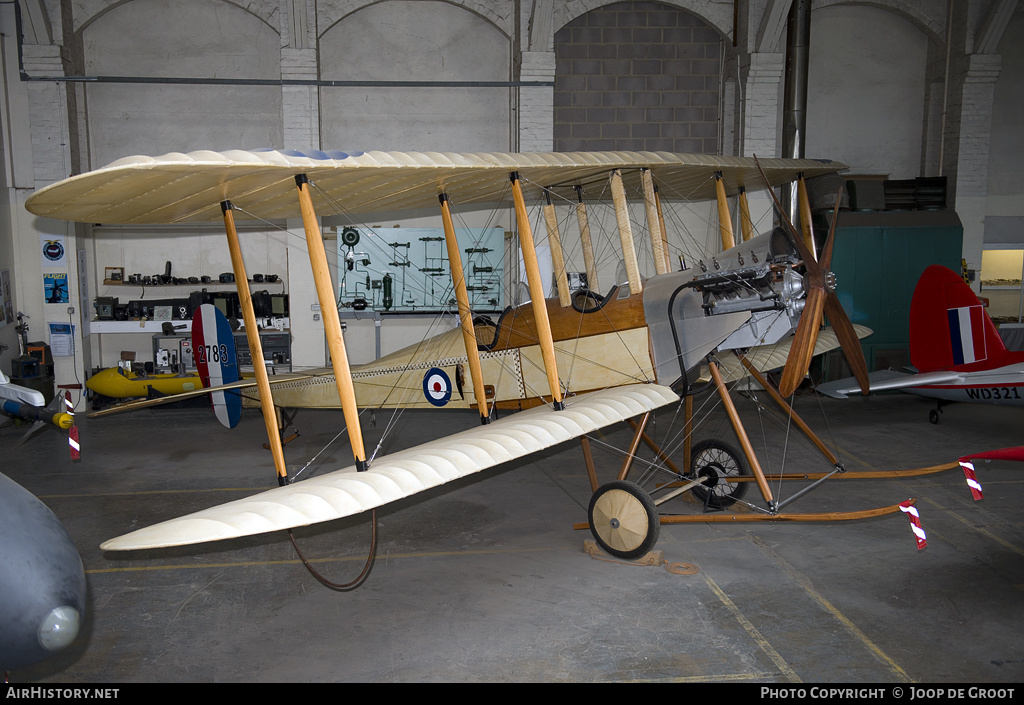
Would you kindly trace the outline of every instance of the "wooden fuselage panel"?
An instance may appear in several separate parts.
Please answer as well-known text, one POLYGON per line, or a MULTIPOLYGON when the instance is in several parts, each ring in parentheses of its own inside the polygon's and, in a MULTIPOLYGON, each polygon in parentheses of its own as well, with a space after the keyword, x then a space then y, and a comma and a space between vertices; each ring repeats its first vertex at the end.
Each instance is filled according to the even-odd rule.
MULTIPOLYGON (((546 299, 546 306, 554 342, 624 331, 645 326, 642 294, 630 295, 616 298, 620 289, 616 288, 609 295, 607 302, 601 307, 584 308, 585 313, 572 307, 562 307, 557 298, 546 299)), ((491 345, 483 340, 479 341, 491 351, 535 345, 538 340, 533 309, 527 305, 508 308, 498 323, 498 331, 491 345)))
MULTIPOLYGON (((609 301, 603 308, 583 312, 560 306, 556 298, 547 301, 555 347, 559 376, 571 394, 654 379, 646 325, 643 317, 642 294, 609 301)), ((457 327, 352 370, 357 403, 361 408, 433 408, 423 393, 423 377, 430 368, 442 369, 452 382, 451 408, 476 408, 472 379, 466 367, 467 358, 461 334, 457 327), (459 379, 462 385, 461 394, 457 387, 459 379)), ((508 309, 498 322, 497 336, 489 326, 478 327, 477 340, 491 339, 493 343, 480 345, 481 364, 487 397, 501 408, 529 408, 550 395, 530 305, 508 309)), ((274 403, 283 407, 338 408, 340 404, 332 375, 273 384, 274 403)))

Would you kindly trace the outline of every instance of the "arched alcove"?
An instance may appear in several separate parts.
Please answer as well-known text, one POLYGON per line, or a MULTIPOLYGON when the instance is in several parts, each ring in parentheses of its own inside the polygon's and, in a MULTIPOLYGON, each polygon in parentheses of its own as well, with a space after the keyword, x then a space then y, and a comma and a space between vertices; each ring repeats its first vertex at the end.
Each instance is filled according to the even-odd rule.
POLYGON ((199 149, 281 147, 279 86, 208 84, 208 79, 276 80, 280 78, 280 38, 276 31, 259 18, 230 3, 199 0, 137 0, 110 8, 81 30, 84 74, 91 76, 176 80, 172 83, 136 82, 98 82, 85 84, 86 99, 81 107, 88 125, 90 165, 96 168, 128 154, 152 154, 199 149))
POLYGON ((812 12, 808 88, 806 156, 825 157, 849 164, 852 173, 884 174, 894 179, 921 177, 928 38, 921 27, 888 10, 864 5, 837 5, 812 12))
POLYGON ((722 39, 718 32, 695 15, 672 6, 653 2, 625 2, 598 7, 570 21, 555 33, 556 74, 554 97, 554 142, 556 150, 658 150, 699 153, 718 153, 720 146, 722 39))
POLYGON ((447 151, 489 151, 509 149, 509 89, 484 84, 509 81, 510 49, 508 38, 493 24, 465 8, 445 2, 396 0, 367 6, 347 15, 323 33, 319 42, 321 77, 324 81, 358 82, 362 85, 323 86, 320 93, 322 143, 340 148, 447 151), (481 85, 407 85, 433 82, 475 83, 481 85))

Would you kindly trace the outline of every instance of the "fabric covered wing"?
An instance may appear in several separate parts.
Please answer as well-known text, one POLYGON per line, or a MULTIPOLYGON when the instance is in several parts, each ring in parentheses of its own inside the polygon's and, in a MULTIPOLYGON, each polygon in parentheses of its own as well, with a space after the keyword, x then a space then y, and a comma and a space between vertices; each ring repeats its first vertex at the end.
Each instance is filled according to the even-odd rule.
MULTIPOLYGON (((746 353, 747 360, 761 372, 777 369, 785 365, 794 338, 790 337, 778 343, 750 348, 746 353)), ((721 355, 718 361, 721 374, 726 383, 746 378, 750 374, 734 355, 721 355)), ((826 327, 819 334, 815 343, 813 355, 817 356, 840 347, 836 334, 831 327, 826 327)), ((854 324, 853 328, 859 340, 869 336, 873 331, 868 327, 854 324)))
MULTIPOLYGON (((245 151, 225 152, 206 151, 167 154, 159 157, 133 156, 40 189, 29 198, 25 207, 35 215, 79 222, 118 224, 143 224, 215 221, 222 219, 221 202, 229 200, 239 208, 238 218, 284 219, 299 214, 294 177, 304 173, 315 186, 312 196, 318 214, 388 212, 438 206, 438 194, 449 193, 456 204, 501 202, 509 187, 509 172, 520 172, 527 198, 537 196, 543 188, 603 182, 611 170, 620 169, 627 188, 638 188, 640 169, 651 169, 665 198, 695 200, 715 198, 714 174, 721 173, 728 192, 766 186, 752 158, 657 152, 461 153, 245 151)), ((772 185, 789 182, 802 172, 807 177, 839 171, 846 166, 829 160, 795 159, 763 159, 760 164, 772 185)))
POLYGON ((558 412, 546 406, 523 411, 491 423, 377 459, 367 472, 357 473, 353 467, 316 477, 145 528, 103 543, 102 550, 139 550, 215 541, 297 527, 350 516, 558 444, 679 400, 677 395, 667 387, 651 384, 641 384, 604 390, 566 399, 566 408, 558 412))

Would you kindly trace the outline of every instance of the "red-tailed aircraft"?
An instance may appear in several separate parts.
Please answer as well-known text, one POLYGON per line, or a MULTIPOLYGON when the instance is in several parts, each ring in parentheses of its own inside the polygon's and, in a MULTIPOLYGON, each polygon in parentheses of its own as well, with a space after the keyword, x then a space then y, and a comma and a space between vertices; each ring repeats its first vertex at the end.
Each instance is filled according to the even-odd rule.
MULTIPOLYGON (((914 291, 910 311, 910 357, 916 373, 887 370, 869 374, 870 392, 898 390, 938 400, 937 408, 930 411, 929 420, 938 424, 942 405, 954 402, 987 403, 1024 407, 1024 351, 1008 351, 983 304, 961 277, 942 265, 932 265, 923 272, 914 291)), ((815 389, 824 394, 840 398, 862 390, 854 379, 846 379, 819 385, 815 389)))

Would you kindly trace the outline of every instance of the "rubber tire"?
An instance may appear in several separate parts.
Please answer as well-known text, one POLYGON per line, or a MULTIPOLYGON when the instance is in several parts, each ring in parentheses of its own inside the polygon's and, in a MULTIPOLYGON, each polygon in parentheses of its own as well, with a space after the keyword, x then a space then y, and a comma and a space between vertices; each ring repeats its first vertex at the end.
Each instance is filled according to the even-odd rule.
MULTIPOLYGON (((691 450, 690 477, 697 479, 702 471, 713 472, 716 477, 731 476, 751 476, 752 474, 746 465, 745 458, 730 445, 721 441, 710 439, 695 443, 691 450), (702 458, 702 456, 710 452, 710 457, 702 458)), ((693 496, 710 508, 720 509, 730 506, 745 495, 748 489, 748 482, 732 483, 720 483, 716 481, 713 487, 724 491, 718 491, 704 486, 696 487, 692 490, 693 496)))
POLYGON ((588 518, 593 536, 601 548, 612 556, 629 560, 639 558, 651 550, 657 542, 660 532, 660 520, 654 502, 645 490, 633 482, 616 480, 600 486, 591 499, 588 510, 588 518))

